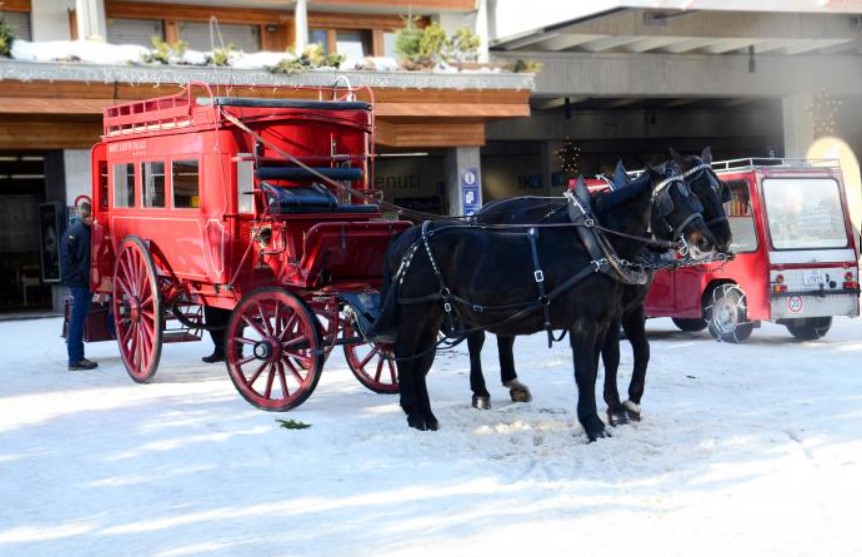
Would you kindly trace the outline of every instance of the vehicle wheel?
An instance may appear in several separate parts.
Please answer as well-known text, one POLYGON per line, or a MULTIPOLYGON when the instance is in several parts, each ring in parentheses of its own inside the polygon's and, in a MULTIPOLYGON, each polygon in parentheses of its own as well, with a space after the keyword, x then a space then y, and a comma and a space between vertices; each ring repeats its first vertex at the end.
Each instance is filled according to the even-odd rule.
POLYGON ((785 324, 788 330, 797 340, 815 340, 821 338, 826 335, 830 328, 832 323, 832 317, 819 317, 815 318, 807 318, 790 320, 785 324))
POLYGON ((310 396, 319 382, 324 360, 322 339, 317 320, 303 300, 279 287, 268 287, 253 291, 240 302, 231 314, 226 331, 226 360, 230 378, 241 395, 251 404, 261 409, 271 411, 287 411, 300 405, 310 396))
POLYGON ((687 332, 696 332, 701 331, 706 328, 708 324, 706 320, 701 318, 672 318, 673 323, 682 331, 687 332))
MULTIPOLYGON (((351 371, 360 383, 373 392, 381 394, 395 394, 399 392, 398 380, 392 345, 373 343, 350 343, 344 345, 344 354, 351 371)), ((353 316, 343 320, 343 339, 351 338, 359 335, 354 326, 353 316)))
POLYGON ((114 273, 112 304, 120 355, 128 373, 133 380, 140 383, 148 382, 156 372, 161 354, 163 326, 164 322, 161 293, 158 287, 158 277, 150 251, 144 241, 136 236, 129 236, 122 241, 116 261, 114 273))
POLYGON ((737 284, 722 284, 712 290, 711 301, 710 305, 704 309, 710 334, 717 340, 721 342, 741 343, 749 338, 755 325, 747 320, 747 311, 745 294, 737 284))

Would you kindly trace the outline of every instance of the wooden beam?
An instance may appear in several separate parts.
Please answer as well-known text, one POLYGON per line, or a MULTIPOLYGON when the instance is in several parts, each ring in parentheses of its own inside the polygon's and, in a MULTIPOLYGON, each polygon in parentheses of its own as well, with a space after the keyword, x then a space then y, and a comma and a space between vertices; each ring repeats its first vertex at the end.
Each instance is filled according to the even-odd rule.
POLYGON ((470 123, 450 122, 422 122, 412 121, 408 123, 391 122, 377 119, 376 143, 385 146, 404 148, 438 148, 462 146, 481 146, 485 144, 485 125, 480 122, 470 123))
POLYGON ((101 117, 91 118, 59 118, 37 119, 29 117, 18 117, 6 115, 0 115, 0 150, 16 150, 89 149, 100 140, 102 131, 101 117))
POLYGON ((405 15, 410 11, 417 13, 438 13, 442 11, 471 12, 476 11, 476 0, 348 0, 314 0, 313 5, 318 6, 336 6, 349 7, 354 9, 358 7, 390 9, 397 6, 405 15))
POLYGON ((31 0, 3 0, 2 5, 0 5, 0 8, 5 11, 12 12, 28 12, 28 13, 32 11, 31 0))
POLYGON ((106 18, 147 19, 163 19, 167 16, 171 19, 185 21, 209 21, 214 15, 220 23, 255 24, 253 25, 278 24, 286 12, 282 10, 275 10, 244 8, 229 8, 213 6, 197 6, 178 3, 169 5, 139 2, 132 2, 116 0, 105 0, 105 6, 106 18))
POLYGON ((526 117, 530 115, 530 106, 523 104, 496 104, 486 103, 482 104, 468 103, 388 103, 380 102, 375 105, 375 113, 378 118, 385 117, 398 117, 405 118, 428 117, 465 118, 504 117, 526 117))

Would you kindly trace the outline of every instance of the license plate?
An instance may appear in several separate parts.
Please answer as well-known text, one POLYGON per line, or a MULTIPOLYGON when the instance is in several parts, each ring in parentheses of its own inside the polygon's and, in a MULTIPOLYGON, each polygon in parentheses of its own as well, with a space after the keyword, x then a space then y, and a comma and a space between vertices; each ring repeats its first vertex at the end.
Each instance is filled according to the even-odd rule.
POLYGON ((818 269, 813 269, 804 271, 803 278, 803 284, 807 286, 814 286, 822 284, 826 282, 826 275, 822 270, 818 269))

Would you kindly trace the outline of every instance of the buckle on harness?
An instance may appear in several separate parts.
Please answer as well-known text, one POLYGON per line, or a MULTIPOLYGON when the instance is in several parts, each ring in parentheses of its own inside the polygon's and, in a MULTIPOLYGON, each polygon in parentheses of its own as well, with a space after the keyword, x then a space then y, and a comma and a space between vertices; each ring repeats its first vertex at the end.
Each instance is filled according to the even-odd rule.
POLYGON ((540 283, 544 282, 544 275, 542 271, 543 270, 536 270, 534 273, 535 282, 540 283))
POLYGON ((445 312, 450 313, 451 313, 452 309, 452 307, 451 305, 448 301, 444 303, 444 308, 445 312))

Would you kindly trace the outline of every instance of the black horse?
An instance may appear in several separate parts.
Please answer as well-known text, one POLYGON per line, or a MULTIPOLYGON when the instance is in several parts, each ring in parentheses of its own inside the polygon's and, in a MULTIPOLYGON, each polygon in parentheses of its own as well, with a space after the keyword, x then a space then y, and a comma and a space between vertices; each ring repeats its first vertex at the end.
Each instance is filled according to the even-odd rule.
MULTIPOLYGON (((634 370, 629 389, 629 399, 624 403, 620 401, 616 381, 619 359, 619 325, 611 326, 601 351, 605 371, 604 398, 608 406, 608 420, 614 425, 639 418, 641 400, 649 357, 649 346, 644 327, 644 302, 653 276, 650 272, 648 285, 628 285, 624 290, 621 324, 633 348, 634 370)), ((713 158, 708 146, 700 156, 683 157, 671 149, 672 161, 665 166, 680 173, 703 205, 703 215, 715 240, 715 246, 719 252, 727 252, 731 239, 730 228, 722 204, 729 199, 729 189, 716 176, 709 164, 713 158)), ((560 201, 536 198, 518 198, 490 204, 477 214, 477 221, 485 223, 512 223, 539 222, 559 207, 560 201)), ((531 399, 529 388, 518 380, 514 366, 513 351, 514 337, 498 336, 497 340, 501 371, 501 382, 509 389, 512 401, 525 403, 531 399)), ((474 408, 490 408, 490 398, 482 372, 480 352, 485 340, 484 332, 478 331, 468 337, 471 366, 470 379, 474 408)), ((619 164, 613 180, 617 187, 628 179, 619 164)), ((660 225, 653 227, 658 230, 660 225)))
POLYGON ((641 283, 646 278, 627 262, 633 261, 643 248, 654 204, 660 205, 663 221, 670 230, 685 229, 686 240, 706 251, 712 249, 713 241, 699 213, 699 204, 680 178, 668 179, 651 169, 619 191, 598 194, 592 201, 597 221, 605 232, 595 232, 591 213, 583 211, 584 197, 571 196, 564 210, 554 211, 542 226, 495 232, 484 227, 449 223, 425 224, 405 231, 391 242, 386 256, 387 269, 397 269, 395 276, 387 270, 384 276, 382 313, 369 332, 369 339, 395 330, 394 354, 398 362, 401 404, 410 426, 422 430, 437 430, 438 422, 432 412, 425 378, 434 360, 438 330, 462 328, 460 332, 482 329, 508 336, 530 334, 543 330, 568 330, 574 356, 575 378, 579 394, 577 406, 578 418, 590 440, 605 436, 605 427, 596 410, 595 388, 598 352, 610 325, 618 321, 624 284, 641 283))

